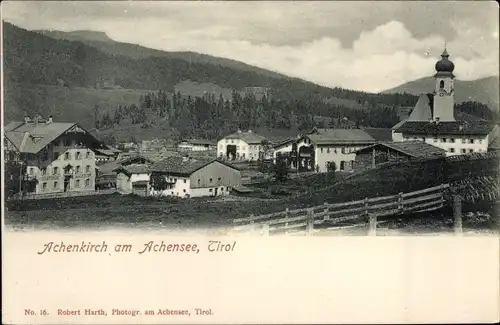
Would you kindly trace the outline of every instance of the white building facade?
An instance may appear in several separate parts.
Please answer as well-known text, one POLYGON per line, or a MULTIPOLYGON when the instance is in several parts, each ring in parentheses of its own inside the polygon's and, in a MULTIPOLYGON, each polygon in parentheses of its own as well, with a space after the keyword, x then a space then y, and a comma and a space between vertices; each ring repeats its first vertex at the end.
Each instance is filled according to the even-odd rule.
POLYGON ((221 139, 217 142, 217 157, 226 160, 232 160, 255 161, 259 159, 260 153, 264 151, 263 142, 268 140, 264 137, 252 132, 252 129, 246 132, 238 131, 227 136, 221 139))

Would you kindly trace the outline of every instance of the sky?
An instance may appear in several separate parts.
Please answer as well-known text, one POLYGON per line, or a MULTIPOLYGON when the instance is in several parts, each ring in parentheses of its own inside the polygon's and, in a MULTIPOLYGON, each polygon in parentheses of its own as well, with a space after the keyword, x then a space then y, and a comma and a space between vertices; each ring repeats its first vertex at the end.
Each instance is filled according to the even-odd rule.
POLYGON ((462 80, 473 80, 499 74, 499 9, 496 1, 354 1, 275 1, 165 1, 94 1, 90 2, 70 1, 61 2, 51 1, 2 1, 2 19, 29 30, 46 29, 66 31, 81 30, 102 31, 115 40, 167 51, 193 51, 236 60, 331 87, 339 87, 374 92, 382 91, 416 79, 433 75, 435 62, 439 59, 445 44, 455 67, 455 75, 462 80))

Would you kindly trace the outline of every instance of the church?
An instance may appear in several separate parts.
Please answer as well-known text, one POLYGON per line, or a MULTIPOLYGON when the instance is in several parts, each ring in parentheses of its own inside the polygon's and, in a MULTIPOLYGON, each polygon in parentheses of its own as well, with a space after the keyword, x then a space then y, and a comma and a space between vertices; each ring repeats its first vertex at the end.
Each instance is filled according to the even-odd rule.
POLYGON ((449 55, 445 47, 440 59, 435 65, 435 88, 433 93, 422 94, 408 118, 395 125, 392 129, 392 138, 393 142, 416 141, 422 141, 431 145, 444 149, 447 155, 455 155, 487 152, 489 144, 498 132, 498 126, 491 122, 471 117, 456 116, 454 109, 454 85, 455 77, 453 73, 455 67, 453 62, 449 59, 449 55))

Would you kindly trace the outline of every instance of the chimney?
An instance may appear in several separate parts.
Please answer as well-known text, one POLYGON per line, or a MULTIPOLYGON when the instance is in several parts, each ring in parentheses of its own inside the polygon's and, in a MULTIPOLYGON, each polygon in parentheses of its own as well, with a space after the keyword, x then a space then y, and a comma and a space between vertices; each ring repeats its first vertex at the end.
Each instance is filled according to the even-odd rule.
POLYGON ((249 128, 248 133, 252 133, 252 129, 251 131, 249 128))
POLYGON ((52 115, 49 115, 46 121, 46 124, 51 124, 53 122, 52 115))
POLYGON ((238 129, 237 132, 240 133, 241 133, 241 129, 238 129))
POLYGON ((30 123, 31 122, 31 118, 30 117, 26 115, 24 118, 24 123, 30 123))

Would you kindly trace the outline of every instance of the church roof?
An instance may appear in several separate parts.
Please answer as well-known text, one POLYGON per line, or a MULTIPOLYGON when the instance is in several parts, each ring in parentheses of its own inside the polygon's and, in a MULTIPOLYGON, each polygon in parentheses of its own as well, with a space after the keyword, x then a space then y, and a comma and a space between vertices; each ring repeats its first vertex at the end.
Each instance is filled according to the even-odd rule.
POLYGON ((448 135, 487 135, 494 129, 494 123, 487 121, 450 121, 435 123, 437 122, 421 121, 407 121, 394 130, 394 131, 407 134, 448 135))

